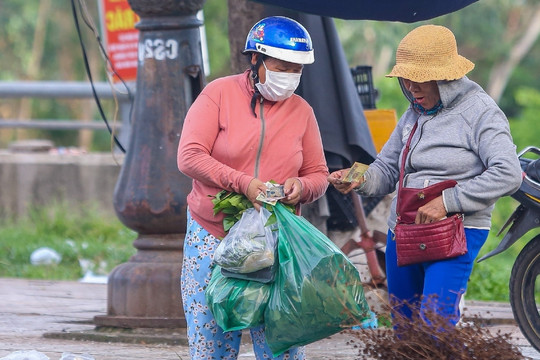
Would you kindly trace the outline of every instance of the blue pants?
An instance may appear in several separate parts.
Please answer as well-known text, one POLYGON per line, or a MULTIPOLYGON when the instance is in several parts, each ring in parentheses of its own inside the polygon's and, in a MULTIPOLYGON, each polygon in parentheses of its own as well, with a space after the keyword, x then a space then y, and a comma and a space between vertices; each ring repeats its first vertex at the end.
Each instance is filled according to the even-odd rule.
MULTIPOLYGON (((214 253, 220 241, 200 226, 190 215, 188 210, 187 219, 187 228, 184 246, 184 254, 181 278, 181 294, 187 326, 188 343, 192 360, 230 360, 237 359, 239 350, 242 331, 234 331, 224 332, 217 324, 206 303, 205 291, 210 279, 214 253)), ((305 356, 303 347, 294 348, 287 351, 278 357, 274 358, 267 344, 263 326, 259 326, 250 330, 255 356, 257 360, 268 359, 284 359, 304 360, 305 356)))
POLYGON ((467 289, 467 285, 473 266, 474 261, 488 236, 488 230, 465 228, 468 252, 460 257, 438 261, 428 262, 401 267, 397 267, 396 245, 392 231, 388 232, 386 252, 386 271, 389 295, 393 299, 400 305, 405 301, 412 306, 398 306, 399 313, 409 318, 411 317, 411 307, 420 310, 420 314, 427 310, 432 311, 445 317, 454 325, 458 322, 460 317, 459 304, 461 298, 467 289), (433 304, 431 297, 435 297, 437 303, 433 304))

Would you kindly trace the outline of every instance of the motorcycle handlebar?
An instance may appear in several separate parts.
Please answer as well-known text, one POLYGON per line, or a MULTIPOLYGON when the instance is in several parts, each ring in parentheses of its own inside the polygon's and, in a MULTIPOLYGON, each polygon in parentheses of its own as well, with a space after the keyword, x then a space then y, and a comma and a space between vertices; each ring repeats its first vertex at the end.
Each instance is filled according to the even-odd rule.
POLYGON ((538 147, 532 146, 528 146, 520 152, 518 153, 518 157, 520 158, 524 155, 529 152, 532 152, 537 155, 540 156, 540 150, 538 147))

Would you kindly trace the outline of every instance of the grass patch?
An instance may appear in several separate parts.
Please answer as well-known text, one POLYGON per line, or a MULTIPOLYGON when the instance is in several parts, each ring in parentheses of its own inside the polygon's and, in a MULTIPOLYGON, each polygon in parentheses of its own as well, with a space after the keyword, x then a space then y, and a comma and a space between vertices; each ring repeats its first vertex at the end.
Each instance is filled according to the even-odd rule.
MULTIPOLYGON (((85 271, 89 270, 98 275, 106 275, 116 266, 127 261, 136 251, 132 244, 137 234, 123 225, 116 216, 101 212, 98 207, 89 206, 77 209, 64 204, 57 204, 52 206, 32 210, 26 217, 16 220, 6 219, 0 220, 0 277, 11 277, 54 280, 77 280, 84 276, 85 271), (62 258, 61 263, 50 265, 31 265, 30 258, 32 252, 42 247, 47 247, 56 251, 62 258)), ((538 229, 532 231, 506 251, 482 262, 475 264, 466 296, 469 300, 509 301, 509 280, 512 267, 515 259, 525 244, 534 236, 539 233, 538 229)), ((495 235, 516 207, 517 201, 506 196, 497 202, 493 215, 493 226, 486 243, 482 249, 479 256, 483 255, 495 248, 502 238, 495 235)))
MULTIPOLYGON (((509 302, 509 282, 512 269, 515 260, 519 253, 528 242, 534 237, 540 233, 540 229, 537 228, 526 234, 508 249, 506 251, 487 259, 480 263, 475 263, 466 295, 466 299, 492 301, 498 301, 509 302)), ((479 258, 496 248, 502 239, 508 229, 506 229, 499 237, 497 234, 518 205, 517 201, 509 197, 504 197, 497 201, 492 217, 492 228, 486 241, 479 254, 479 258)))
POLYGON ((27 216, 18 220, 6 219, 0 220, 0 277, 15 277, 35 279, 60 280, 79 280, 87 270, 99 275, 104 275, 111 271, 115 266, 127 261, 137 250, 131 245, 137 234, 133 231, 127 228, 114 216, 100 212, 97 207, 88 206, 79 210, 64 204, 56 204, 48 207, 31 210, 27 216), (43 247, 51 248, 61 256, 61 260, 58 264, 44 265, 32 265, 30 261, 31 254, 36 250, 43 247))

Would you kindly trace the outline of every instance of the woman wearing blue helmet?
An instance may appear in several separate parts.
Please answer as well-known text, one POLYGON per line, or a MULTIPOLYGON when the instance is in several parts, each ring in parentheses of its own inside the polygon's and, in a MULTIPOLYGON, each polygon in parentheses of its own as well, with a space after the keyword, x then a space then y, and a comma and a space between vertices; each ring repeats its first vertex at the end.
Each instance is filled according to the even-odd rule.
MULTIPOLYGON (((191 106, 185 118, 178 150, 178 166, 180 171, 193 179, 192 190, 187 198, 188 208, 181 286, 191 359, 234 359, 238 357, 242 331, 223 331, 217 324, 206 303, 205 290, 211 275, 215 249, 225 235, 222 212, 214 216, 212 197, 223 190, 244 194, 257 209, 262 204, 255 198, 266 191, 266 182, 273 181, 283 185, 286 197, 279 201, 296 206, 299 213, 301 204, 313 202, 326 192, 328 173, 318 126, 312 109, 306 101, 294 93, 299 83, 304 64, 311 64, 314 60, 311 38, 305 28, 297 22, 285 17, 276 16, 266 18, 256 23, 248 33, 244 53, 248 56, 251 66, 244 73, 216 79, 207 85, 191 106)), ((263 325, 250 329, 256 359, 273 359, 267 344, 263 325)), ((305 359, 304 350, 300 347, 288 350, 276 359, 305 359)))
POLYGON ((314 56, 311 39, 305 28, 294 20, 277 16, 264 19, 253 26, 248 35, 243 53, 247 54, 251 53, 251 75, 255 91, 252 100, 252 108, 254 109, 255 102, 260 94, 265 99, 272 101, 284 100, 291 96, 299 85, 301 75, 304 64, 310 64, 314 62, 314 56), (260 71, 261 63, 266 71, 260 71))

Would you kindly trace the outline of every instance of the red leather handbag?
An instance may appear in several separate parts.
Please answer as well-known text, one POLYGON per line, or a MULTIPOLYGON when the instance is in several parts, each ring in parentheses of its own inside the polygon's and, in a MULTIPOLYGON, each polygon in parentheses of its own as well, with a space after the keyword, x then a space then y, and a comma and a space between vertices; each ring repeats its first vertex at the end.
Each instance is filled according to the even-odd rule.
POLYGON ((397 259, 398 266, 404 266, 424 262, 446 259, 462 255, 467 252, 467 246, 462 219, 463 214, 455 214, 445 219, 427 224, 400 224, 396 225, 395 232, 397 259))
POLYGON ((404 266, 424 262, 446 259, 462 255, 467 252, 467 246, 464 229, 462 214, 454 214, 434 223, 424 224, 415 224, 415 219, 418 208, 441 195, 443 190, 453 187, 458 183, 454 180, 448 180, 423 188, 404 188, 403 184, 405 161, 410 148, 410 143, 417 126, 416 122, 408 139, 402 158, 397 199, 397 222, 394 230, 394 234, 396 243, 397 261, 398 266, 404 266))

